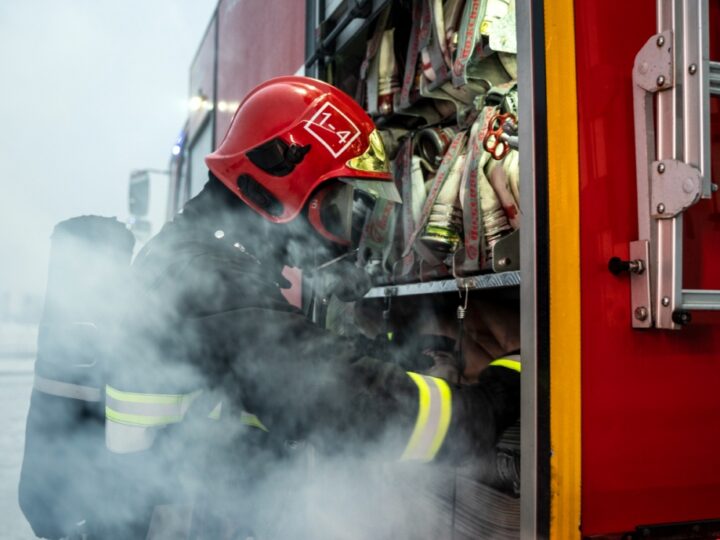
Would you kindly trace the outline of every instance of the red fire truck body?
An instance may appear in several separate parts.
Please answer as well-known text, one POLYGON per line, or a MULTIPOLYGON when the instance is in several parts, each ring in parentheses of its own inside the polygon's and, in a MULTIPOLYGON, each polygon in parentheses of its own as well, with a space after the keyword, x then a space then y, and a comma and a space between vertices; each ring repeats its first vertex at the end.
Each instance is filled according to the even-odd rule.
MULTIPOLYGON (((662 36, 657 14, 671 4, 680 11, 701 0, 648 0, 591 2, 584 0, 517 1, 522 219, 520 289, 523 366, 521 535, 525 538, 711 538, 720 528, 720 496, 720 315, 710 309, 691 310, 692 322, 669 329, 632 327, 661 319, 664 298, 657 298, 657 306, 637 306, 630 301, 638 274, 613 275, 607 268, 610 258, 634 259, 629 244, 642 239, 638 219, 639 194, 637 176, 637 136, 634 119, 633 72, 636 57, 647 41, 662 36)), ((297 73, 328 76, 315 62, 304 64, 355 1, 221 0, 190 69, 191 114, 171 160, 173 213, 207 181, 203 157, 220 143, 239 102, 253 86, 273 76, 297 73)), ((682 288, 720 290, 720 208, 715 194, 684 211, 682 288)), ((720 101, 709 98, 712 170, 720 170, 720 101)), ((720 59, 720 1, 710 0, 709 15, 701 24, 710 25, 709 58, 720 59)), ((346 35, 361 25, 356 18, 319 57, 319 64, 331 65, 346 35)), ((648 276, 661 271, 651 259, 643 261, 648 276)), ((367 24, 387 2, 373 1, 367 24)), ((680 30, 675 28, 669 39, 680 39, 680 30)))
MULTIPOLYGON (((720 379, 720 316, 714 311, 694 311, 692 322, 679 330, 633 330, 628 302, 631 293, 628 278, 614 276, 607 271, 607 261, 615 255, 628 258, 628 244, 638 238, 635 139, 632 127, 632 74, 634 57, 655 30, 655 4, 647 2, 575 2, 575 21, 578 129, 579 209, 581 328, 582 516, 582 530, 585 535, 631 530, 638 525, 700 520, 720 517, 720 456, 716 450, 720 444, 720 402, 715 398, 720 379)), ((716 196, 698 203, 685 213, 683 286, 694 289, 720 289, 720 237, 718 200, 716 196)), ((720 100, 711 98, 712 171, 720 171, 720 100)), ((710 2, 710 58, 720 58, 720 2, 710 2)), ((569 259, 564 264, 577 265, 569 259)))

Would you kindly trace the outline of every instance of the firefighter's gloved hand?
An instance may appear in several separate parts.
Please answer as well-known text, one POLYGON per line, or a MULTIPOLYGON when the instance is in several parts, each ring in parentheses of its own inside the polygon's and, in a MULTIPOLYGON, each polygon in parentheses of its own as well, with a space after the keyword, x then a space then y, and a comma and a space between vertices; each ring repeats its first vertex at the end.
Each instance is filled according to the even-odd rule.
POLYGON ((435 377, 441 378, 449 382, 455 383, 459 383, 461 375, 457 355, 454 351, 436 350, 426 350, 422 353, 432 361, 432 366, 422 372, 422 373, 435 377))
MULTIPOLYGON (((434 367, 444 365, 448 355, 453 355, 455 341, 450 338, 439 336, 423 335, 410 337, 401 333, 380 334, 373 339, 365 338, 356 339, 356 345, 359 350, 369 351, 367 355, 398 365, 406 371, 416 372, 438 377, 445 378, 442 374, 433 372, 434 367)), ((446 380, 455 382, 457 377, 446 380)), ((454 359, 449 361, 454 364, 454 359)))
POLYGON ((503 432, 518 421, 520 413, 520 371, 492 363, 480 375, 477 384, 457 388, 453 391, 452 420, 446 447, 442 450, 452 461, 461 462, 486 454, 494 449, 503 432))
POLYGON ((418 337, 419 342, 420 354, 424 356, 427 361, 431 362, 430 366, 422 370, 425 374, 441 378, 449 382, 455 383, 459 383, 463 370, 456 348, 456 340, 447 336, 439 335, 424 334, 418 337))
POLYGON ((342 260, 322 270, 323 288, 326 296, 334 295, 343 302, 352 302, 361 299, 369 292, 372 287, 372 283, 370 275, 366 272, 364 268, 358 267, 354 262, 347 260, 342 260))

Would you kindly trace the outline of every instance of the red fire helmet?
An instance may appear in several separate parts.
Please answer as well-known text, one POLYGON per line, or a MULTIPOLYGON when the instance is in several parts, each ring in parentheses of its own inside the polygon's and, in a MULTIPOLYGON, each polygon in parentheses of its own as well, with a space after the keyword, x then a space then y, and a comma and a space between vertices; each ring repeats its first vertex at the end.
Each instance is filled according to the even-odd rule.
POLYGON ((339 179, 373 195, 399 201, 381 139, 371 119, 353 99, 333 86, 312 78, 296 76, 286 76, 269 80, 252 90, 239 106, 223 141, 216 151, 206 157, 206 164, 213 174, 253 209, 271 222, 280 223, 288 222, 297 216, 314 190, 329 180, 339 179))

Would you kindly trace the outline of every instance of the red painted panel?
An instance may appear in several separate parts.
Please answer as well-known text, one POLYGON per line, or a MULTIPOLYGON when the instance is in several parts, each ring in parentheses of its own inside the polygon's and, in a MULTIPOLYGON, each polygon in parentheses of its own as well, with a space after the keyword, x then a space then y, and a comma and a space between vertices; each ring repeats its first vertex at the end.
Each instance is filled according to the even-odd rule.
POLYGON ((218 62, 218 98, 216 122, 216 139, 218 146, 224 137, 235 109, 247 92, 260 83, 275 76, 294 74, 304 62, 305 46, 305 2, 298 0, 222 0, 218 8, 220 16, 218 62))
POLYGON ((192 141, 196 133, 211 110, 213 103, 214 87, 215 83, 214 72, 216 31, 217 31, 215 14, 210 22, 196 54, 190 68, 190 99, 202 97, 202 102, 191 102, 191 107, 188 124, 188 140, 192 141))
MULTIPOLYGON (((631 72, 635 54, 655 29, 655 2, 651 0, 609 0, 593 2, 575 1, 580 153, 581 273, 582 295, 582 533, 589 535, 630 530, 640 524, 720 518, 720 313, 694 313, 694 323, 678 332, 634 331, 630 325, 628 277, 613 277, 607 270, 607 260, 615 255, 627 258, 629 242, 637 238, 635 171, 631 72)), ((720 208, 716 197, 693 208, 686 223, 686 287, 720 287, 720 208)), ((714 102, 714 166, 716 182, 720 168, 720 110, 714 102)), ((720 21, 720 2, 713 1, 711 21, 720 21)), ((714 34, 712 58, 720 59, 720 43, 714 34)))

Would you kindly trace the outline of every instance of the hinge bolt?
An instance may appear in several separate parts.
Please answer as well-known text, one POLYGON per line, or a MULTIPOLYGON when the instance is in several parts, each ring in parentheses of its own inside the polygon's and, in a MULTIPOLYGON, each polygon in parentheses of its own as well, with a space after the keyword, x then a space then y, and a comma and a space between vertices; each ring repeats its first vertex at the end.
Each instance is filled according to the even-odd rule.
POLYGON ((682 325, 686 325, 690 323, 692 319, 690 312, 683 310, 675 310, 672 315, 672 319, 675 324, 682 325))
POLYGON ((665 37, 661 35, 659 35, 656 41, 657 47, 662 47, 665 43, 665 37))
POLYGON ((711 191, 713 192, 717 192, 719 188, 718 184, 714 183, 711 183, 711 191))
POLYGON ((666 208, 664 204, 662 203, 661 203, 657 205, 657 211, 659 214, 663 214, 665 212, 666 208))
POLYGON ((664 307, 668 307, 670 304, 670 298, 666 296, 662 298, 662 304, 664 307))
POLYGON ((662 76, 662 75, 658 77, 656 81, 657 86, 660 87, 664 85, 666 80, 664 76, 662 76))
POLYGON ((646 307, 639 307, 635 309, 634 314, 635 318, 640 321, 645 321, 648 317, 648 311, 646 307))
POLYGON ((665 172, 666 168, 665 164, 663 163, 659 163, 657 166, 657 170, 659 174, 663 174, 665 172))
POLYGON ((690 75, 694 75, 697 71, 697 65, 693 63, 689 66, 688 71, 690 75))

